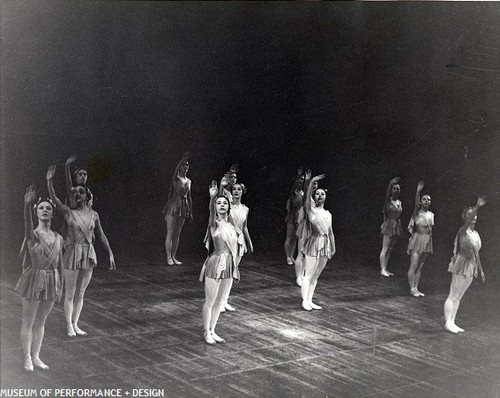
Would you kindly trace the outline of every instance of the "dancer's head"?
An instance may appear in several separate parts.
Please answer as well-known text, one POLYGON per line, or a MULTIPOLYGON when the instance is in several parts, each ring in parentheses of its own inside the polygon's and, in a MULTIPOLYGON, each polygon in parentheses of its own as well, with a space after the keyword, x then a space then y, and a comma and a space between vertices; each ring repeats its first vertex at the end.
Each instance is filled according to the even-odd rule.
POLYGON ((430 195, 426 194, 425 194, 421 197, 420 202, 420 208, 423 210, 427 211, 429 208, 431 204, 431 199, 430 195))
POLYGON ((78 168, 74 171, 74 175, 75 183, 78 185, 86 186, 88 175, 87 170, 82 168, 78 168))
POLYGON ((182 163, 179 169, 179 174, 185 176, 187 173, 189 169, 189 163, 187 159, 186 161, 182 163))
POLYGON ((246 189, 243 183, 236 183, 232 186, 231 191, 232 194, 234 199, 241 199, 244 193, 246 193, 246 189))
POLYGON ((463 209, 462 214, 462 218, 465 224, 469 226, 474 226, 477 220, 477 215, 473 207, 467 207, 463 209))
POLYGON ((73 193, 74 199, 77 205, 81 206, 87 204, 91 199, 91 194, 89 190, 86 186, 82 185, 77 185, 77 186, 73 188, 73 193))
POLYGON ((34 210, 36 211, 36 215, 39 221, 45 221, 43 222, 49 221, 52 219, 55 206, 51 200, 47 198, 48 199, 44 199, 40 198, 39 199, 34 206, 34 210))
POLYGON ((397 199, 399 197, 401 189, 400 190, 400 185, 396 183, 397 184, 393 184, 391 188, 391 198, 393 199, 397 199))
POLYGON ((326 190, 321 188, 316 188, 313 194, 313 196, 314 200, 317 206, 319 205, 323 205, 326 199, 326 190))
POLYGON ((230 209, 230 203, 228 199, 225 195, 218 195, 215 199, 215 208, 217 216, 223 217, 229 215, 230 209))

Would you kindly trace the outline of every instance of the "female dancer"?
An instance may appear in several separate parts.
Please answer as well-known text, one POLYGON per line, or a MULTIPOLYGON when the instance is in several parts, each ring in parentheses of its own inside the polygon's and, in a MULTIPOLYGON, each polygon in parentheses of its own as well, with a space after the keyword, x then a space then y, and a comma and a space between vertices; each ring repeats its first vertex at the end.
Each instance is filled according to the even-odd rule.
MULTIPOLYGON (((233 200, 231 204, 231 211, 230 220, 238 233, 241 245, 241 253, 238 253, 237 259, 238 265, 244 253, 248 252, 253 253, 253 245, 248 231, 247 222, 249 210, 248 207, 241 203, 241 198, 246 191, 245 186, 241 183, 235 183, 232 187, 232 194, 233 200)), ((221 312, 230 311, 235 311, 235 308, 228 303, 228 299, 233 282, 230 278, 230 286, 221 308, 221 312)))
POLYGON ((407 251, 410 256, 410 265, 408 273, 408 278, 410 290, 410 294, 415 297, 426 296, 418 290, 418 286, 423 265, 426 259, 428 254, 433 252, 432 239, 432 228, 434 225, 434 214, 429 209, 431 203, 431 199, 429 195, 423 195, 420 199, 420 193, 425 184, 421 180, 417 186, 415 201, 415 208, 409 224, 408 229, 412 235, 409 241, 407 251))
POLYGON ((176 259, 176 255, 178 247, 180 234, 186 219, 192 220, 193 216, 192 211, 191 184, 191 180, 186 176, 189 169, 189 164, 188 160, 189 154, 185 153, 180 161, 177 165, 171 182, 168 201, 163 210, 167 226, 167 234, 165 244, 168 265, 180 265, 183 263, 176 259))
MULTIPOLYGON (((202 309, 202 313, 204 332, 204 341, 208 344, 213 345, 217 342, 224 343, 225 341, 215 333, 215 327, 217 323, 224 300, 230 290, 232 278, 239 280, 238 262, 237 258, 239 250, 238 245, 238 235, 234 226, 229 221, 230 203, 226 197, 218 193, 217 185, 216 181, 212 181, 209 191, 210 197, 210 213, 209 222, 210 234, 209 238, 213 239, 214 250, 206 260, 200 274, 200 282, 205 278, 205 301, 202 309)), ((206 241, 207 249, 210 243, 206 241)))
POLYGON ((237 174, 238 164, 236 163, 231 166, 229 171, 225 173, 224 177, 221 180, 220 185, 220 189, 219 194, 226 196, 229 200, 231 204, 233 200, 232 192, 232 188, 237 182, 237 174))
MULTIPOLYGON (((66 204, 72 209, 76 208, 76 204, 74 199, 73 190, 74 189, 71 176, 71 164, 77 159, 77 155, 73 154, 66 160, 65 165, 65 170, 66 194, 66 204)), ((76 185, 85 186, 90 195, 90 198, 88 202, 88 206, 92 207, 93 201, 93 196, 90 190, 87 186, 87 182, 88 176, 87 170, 83 168, 77 168, 74 172, 74 180, 76 185)))
POLYGON ((311 233, 304 243, 303 251, 305 259, 304 261, 305 271, 301 286, 302 302, 302 307, 309 312, 313 309, 321 309, 322 307, 313 303, 312 299, 319 276, 323 270, 327 262, 335 253, 335 244, 332 226, 332 217, 330 212, 324 209, 324 204, 326 197, 325 189, 317 188, 314 193, 315 206, 312 206, 312 191, 314 182, 324 178, 324 174, 312 178, 306 194, 305 209, 311 229, 311 233))
POLYGON ((391 252, 396 242, 402 233, 402 229, 401 225, 400 216, 402 212, 402 205, 400 199, 399 201, 400 188, 399 182, 401 178, 397 177, 391 180, 386 193, 383 211, 384 221, 381 227, 381 233, 383 237, 383 244, 380 256, 381 275, 387 277, 393 276, 394 274, 387 271, 387 267, 391 252))
POLYGON ((484 283, 485 277, 480 261, 479 252, 481 248, 481 240, 479 234, 474 229, 477 218, 478 209, 486 203, 484 197, 478 197, 477 204, 473 207, 465 208, 462 213, 462 217, 464 224, 459 230, 455 239, 454 255, 448 269, 452 274, 449 295, 444 304, 445 329, 453 333, 465 332, 455 324, 455 319, 460 303, 462 297, 471 284, 473 279, 479 272, 484 283))
POLYGON ((296 235, 298 226, 299 212, 303 204, 303 200, 304 194, 303 190, 305 178, 303 174, 303 169, 302 167, 298 169, 294 184, 290 192, 286 207, 287 209, 287 215, 285 219, 287 229, 286 236, 285 245, 284 245, 287 262, 288 265, 293 265, 294 261, 293 257, 297 243, 297 237, 296 235))
POLYGON ((44 200, 40 199, 35 203, 36 193, 32 184, 26 191, 24 201, 25 237, 21 251, 24 256, 23 263, 23 273, 18 281, 15 289, 22 298, 22 323, 20 336, 23 350, 25 356, 24 363, 24 369, 29 372, 33 371, 35 367, 45 370, 50 368, 40 360, 39 355, 44 335, 44 329, 46 320, 53 307, 55 300, 59 300, 61 296, 61 280, 63 239, 60 235, 50 229, 54 206, 49 199, 44 200), (38 226, 33 231, 32 208, 33 203, 38 220, 38 226), (32 265, 28 264, 26 254, 28 250, 32 265))
POLYGON ((78 334, 83 336, 88 334, 79 328, 78 323, 83 305, 84 294, 92 276, 93 268, 98 264, 93 243, 95 230, 109 254, 110 270, 116 269, 114 257, 101 225, 99 215, 88 206, 89 195, 84 186, 78 185, 74 190, 75 209, 71 209, 60 201, 55 193, 52 181, 56 170, 56 166, 49 166, 47 173, 47 182, 49 195, 64 216, 68 226, 68 234, 64 247, 63 264, 64 268, 65 296, 64 307, 68 336, 73 337, 78 334), (78 294, 74 303, 75 294, 78 289, 78 294))

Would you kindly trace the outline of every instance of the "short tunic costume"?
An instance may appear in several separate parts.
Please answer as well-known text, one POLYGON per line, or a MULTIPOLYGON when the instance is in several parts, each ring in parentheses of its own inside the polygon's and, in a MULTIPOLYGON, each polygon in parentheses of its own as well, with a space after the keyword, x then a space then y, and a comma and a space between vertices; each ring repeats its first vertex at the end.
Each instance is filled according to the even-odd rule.
POLYGON ((452 273, 466 277, 477 277, 478 269, 481 264, 479 255, 479 251, 481 248, 481 240, 479 234, 474 230, 464 230, 462 227, 458 232, 455 239, 454 255, 449 265, 448 271, 452 273))
POLYGON ((417 216, 413 215, 409 222, 408 229, 412 234, 409 241, 407 251, 408 255, 413 251, 417 253, 433 253, 432 236, 432 228, 434 225, 434 214, 430 211, 421 212, 420 210, 417 216), (416 226, 429 227, 429 234, 416 232, 416 226))
POLYGON ((23 272, 16 285, 15 289, 21 297, 31 300, 59 300, 62 292, 61 283, 58 269, 62 262, 62 258, 63 238, 55 232, 55 240, 51 245, 41 236, 35 230, 33 244, 28 244, 26 240, 23 243, 20 254, 24 256, 23 261, 23 272), (27 251, 31 260, 31 264, 28 264, 27 251))
POLYGON ((308 216, 308 220, 310 227, 310 233, 305 240, 302 251, 305 255, 313 257, 325 256, 330 259, 336 252, 335 241, 332 233, 330 233, 332 226, 332 216, 330 212, 322 208, 312 207, 308 216))
POLYGON ((249 208, 243 204, 238 205, 232 205, 231 209, 230 218, 238 233, 241 233, 242 237, 243 237, 241 247, 241 251, 238 255, 238 259, 242 259, 241 258, 245 252, 246 254, 248 250, 245 239, 244 240, 243 230, 248 217, 249 212, 249 208))
POLYGON ((175 217, 190 218, 192 210, 189 200, 189 195, 191 188, 191 180, 186 177, 184 181, 178 176, 173 182, 172 188, 169 197, 168 201, 163 210, 163 215, 170 215, 175 217))
POLYGON ((72 270, 83 269, 91 269, 97 265, 97 258, 93 243, 94 239, 94 235, 95 223, 97 219, 97 214, 94 210, 90 209, 82 211, 73 210, 69 209, 65 214, 65 219, 68 225, 68 231, 66 240, 64 245, 63 264, 64 268, 72 270))
POLYGON ((380 228, 382 235, 387 235, 388 237, 397 236, 401 236, 402 232, 402 229, 400 217, 402 212, 402 205, 399 199, 395 201, 391 200, 386 203, 386 209, 384 221, 380 228))
POLYGON ((299 212, 303 205, 303 200, 304 192, 301 190, 297 190, 291 193, 289 198, 287 202, 287 214, 285 219, 285 223, 294 225, 296 227, 298 226, 299 218, 299 212))
POLYGON ((238 257, 239 245, 241 243, 236 228, 228 221, 221 221, 215 220, 216 226, 215 231, 211 234, 210 227, 205 239, 205 245, 209 251, 210 239, 213 243, 214 247, 213 251, 204 262, 200 275, 200 282, 205 277, 212 278, 217 280, 233 278, 238 281, 240 277, 237 262, 234 260, 238 257))

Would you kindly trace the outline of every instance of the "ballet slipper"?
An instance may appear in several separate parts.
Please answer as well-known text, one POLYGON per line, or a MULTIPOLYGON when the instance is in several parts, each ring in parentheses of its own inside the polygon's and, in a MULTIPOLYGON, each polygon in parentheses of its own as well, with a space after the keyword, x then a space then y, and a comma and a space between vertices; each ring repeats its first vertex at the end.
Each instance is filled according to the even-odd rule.
POLYGON ((227 311, 233 312, 237 310, 234 307, 227 303, 226 304, 225 302, 224 307, 227 311))
POLYGON ((72 324, 68 324, 67 327, 67 335, 70 337, 75 337, 76 335, 75 331, 72 324))
POLYGON ((34 370, 33 362, 32 361, 31 356, 32 355, 28 354, 26 356, 25 354, 24 365, 24 370, 27 372, 33 372, 34 370))
POLYGON ((78 324, 73 324, 73 327, 76 334, 80 336, 87 336, 87 333, 79 328, 77 325, 78 324))
POLYGON ((174 261, 171 259, 167 259, 167 264, 168 266, 172 266, 174 265, 174 261))
POLYGON ((460 327, 458 327, 453 321, 453 324, 458 332, 459 333, 464 333, 464 329, 460 327))
POLYGON ((416 287, 415 290, 419 296, 424 297, 425 297, 425 294, 421 293, 416 287))
POLYGON ((215 331, 212 331, 211 333, 212 337, 215 341, 217 343, 225 343, 225 340, 216 334, 215 331))
POLYGON ((410 294, 415 297, 420 297, 419 293, 417 292, 416 288, 411 288, 410 290, 410 294))
POLYGON ((287 264, 290 265, 294 265, 294 260, 290 257, 288 258, 287 259, 287 264))
POLYGON ((296 283, 300 288, 302 285, 302 277, 297 277, 296 279, 296 283))
POLYGON ((174 258, 173 261, 172 259, 174 265, 182 265, 182 262, 174 258))
POLYGON ((42 370, 49 370, 49 366, 45 364, 45 363, 41 361, 38 355, 34 355, 32 360, 34 367, 38 368, 42 370))
POLYGON ((381 269, 380 274, 385 277, 389 277, 390 276, 388 272, 386 270, 382 270, 381 269))
POLYGON ((209 332, 205 332, 203 337, 205 342, 210 345, 215 345, 216 343, 216 342, 211 333, 208 331, 209 332))
POLYGON ((457 326, 450 322, 448 322, 444 325, 444 329, 452 333, 457 334, 459 331, 457 326))
POLYGON ((322 308, 322 306, 320 306, 311 301, 309 303, 311 308, 314 310, 321 310, 322 308))
POLYGON ((312 308, 309 302, 305 300, 303 300, 302 303, 302 308, 307 311, 311 311, 312 309, 312 308))

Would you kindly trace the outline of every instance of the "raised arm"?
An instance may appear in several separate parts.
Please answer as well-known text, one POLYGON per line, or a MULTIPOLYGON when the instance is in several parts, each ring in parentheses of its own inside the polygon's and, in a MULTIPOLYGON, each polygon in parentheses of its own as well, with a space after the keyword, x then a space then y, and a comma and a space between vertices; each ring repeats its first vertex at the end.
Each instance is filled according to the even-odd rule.
POLYGON ((103 230, 101 225, 99 216, 97 212, 95 212, 96 215, 95 228, 99 236, 99 237, 105 248, 108 251, 110 264, 109 270, 112 271, 112 270, 116 270, 116 266, 113 253, 109 244, 109 242, 103 230))
POLYGON ((65 165, 65 174, 66 190, 66 194, 70 202, 70 207, 75 207, 75 205, 73 195, 73 188, 71 174, 71 164, 76 160, 77 156, 76 154, 73 154, 66 160, 65 165))
POLYGON ((209 226, 215 228, 216 226, 216 216, 215 203, 215 199, 217 196, 219 192, 217 188, 217 183, 214 179, 209 187, 210 202, 209 205, 210 216, 209 217, 209 226))
POLYGON ((418 215, 418 212, 420 208, 420 195, 422 188, 423 190, 424 185, 423 181, 419 181, 417 186, 415 198, 415 205, 413 215, 416 216, 418 215))
POLYGON ((399 184, 400 180, 400 177, 395 177, 390 181, 386 192, 384 204, 383 209, 384 222, 386 220, 387 216, 387 203, 392 194, 392 189, 395 184, 399 184))
POLYGON ((484 206, 486 203, 486 197, 484 196, 478 196, 478 197, 477 201, 475 205, 472 209, 472 215, 473 217, 476 216, 478 211, 480 207, 484 206))
POLYGON ((35 190, 34 185, 30 185, 27 189, 25 194, 24 201, 24 210, 25 238, 27 242, 33 241, 34 237, 33 223, 32 214, 32 206, 36 199, 36 194, 35 190))
POLYGON ((55 165, 51 165, 48 169, 46 176, 49 195, 51 199, 55 204, 57 208, 58 208, 64 213, 66 213, 69 209, 67 206, 62 203, 56 195, 55 192, 53 185, 53 178, 55 175, 56 167, 55 165))
POLYGON ((304 206, 305 211, 308 213, 311 211, 312 207, 312 194, 314 182, 322 179, 326 176, 323 174, 316 176, 311 179, 307 189, 305 201, 304 206))

